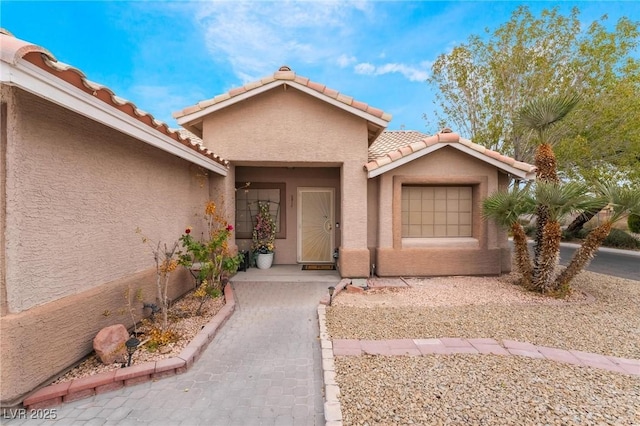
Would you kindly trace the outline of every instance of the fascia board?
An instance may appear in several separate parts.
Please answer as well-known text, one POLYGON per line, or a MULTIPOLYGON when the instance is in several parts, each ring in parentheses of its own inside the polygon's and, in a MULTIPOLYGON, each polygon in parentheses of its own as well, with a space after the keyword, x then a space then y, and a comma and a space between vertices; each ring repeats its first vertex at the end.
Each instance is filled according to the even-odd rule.
POLYGON ((528 180, 534 178, 536 173, 529 173, 525 171, 511 166, 507 164, 485 155, 473 149, 458 143, 448 145, 468 154, 500 169, 507 173, 522 179, 528 180))
POLYGON ((207 107, 201 110, 177 119, 177 122, 184 127, 190 123, 196 122, 205 116, 257 95, 265 92, 277 87, 287 85, 303 92, 357 116, 385 128, 387 127, 388 122, 359 109, 353 107, 292 80, 276 80, 262 86, 256 87, 248 91, 207 107))
POLYGON ((180 125, 184 126, 196 121, 210 114, 262 93, 284 84, 284 80, 277 80, 252 89, 251 90, 232 97, 220 102, 216 103, 201 110, 176 119, 176 120, 180 125))
POLYGON ((164 151, 223 176, 227 175, 227 169, 220 164, 179 143, 170 137, 163 134, 123 112, 112 107, 100 100, 67 83, 52 76, 29 62, 21 60, 14 67, 4 63, 0 63, 0 77, 4 83, 13 85, 107 126, 135 138, 164 151))
POLYGON ((319 99, 346 111, 350 113, 382 127, 383 128, 387 128, 388 122, 380 118, 361 110, 344 103, 336 99, 332 98, 306 86, 300 84, 294 81, 285 81, 285 83, 295 88, 319 99))
POLYGON ((453 147, 484 162, 492 165, 518 178, 526 180, 530 180, 535 178, 535 173, 530 173, 513 167, 490 157, 484 155, 479 152, 458 143, 448 143, 444 142, 435 144, 417 151, 399 159, 368 172, 368 178, 373 178, 412 161, 423 156, 436 151, 446 146, 453 147))
POLYGON ((371 178, 378 176, 398 167, 408 163, 416 159, 435 151, 446 144, 436 144, 419 150, 390 163, 384 165, 368 172, 368 177, 371 178))

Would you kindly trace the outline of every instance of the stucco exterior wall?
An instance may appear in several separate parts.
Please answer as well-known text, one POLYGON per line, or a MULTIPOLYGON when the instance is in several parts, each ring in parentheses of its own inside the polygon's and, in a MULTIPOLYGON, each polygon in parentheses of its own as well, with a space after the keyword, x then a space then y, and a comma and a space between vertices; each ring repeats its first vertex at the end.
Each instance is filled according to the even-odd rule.
MULTIPOLYGON (((367 220, 366 216, 367 190, 367 177, 362 167, 367 157, 367 125, 365 120, 293 88, 281 86, 210 114, 203 120, 203 138, 205 145, 237 166, 308 167, 340 167, 340 197, 335 200, 340 206, 341 226, 340 235, 341 247, 348 250, 345 257, 341 256, 341 273, 365 277, 368 272, 368 261, 362 262, 360 253, 367 253, 367 220), (359 253, 355 258, 350 253, 359 253)), ((291 247, 287 241, 283 253, 276 253, 276 263, 286 263, 295 261, 291 247)), ((262 178, 266 181, 273 181, 266 168, 262 178)))
MULTIPOLYGON (((174 242, 193 221, 209 197, 209 177, 203 177, 198 168, 186 162, 25 92, 4 87, 3 98, 7 103, 6 128, 2 143, 6 150, 6 206, 2 213, 6 228, 4 246, 3 283, 6 293, 2 320, 2 402, 11 401, 59 372, 90 352, 92 339, 102 326, 118 323, 132 324, 128 317, 117 314, 126 306, 125 293, 128 287, 142 288, 145 300, 156 301, 153 280, 154 262, 150 246, 143 244, 136 228, 153 241, 174 242)), ((193 285, 184 270, 176 274, 170 297, 177 297, 193 285)))
POLYGON ((379 176, 379 218, 378 222, 379 238, 375 256, 376 272, 381 276, 416 275, 424 276, 439 275, 488 275, 499 274, 508 270, 506 259, 509 255, 506 234, 493 224, 483 220, 481 216, 481 203, 483 198, 498 189, 499 185, 505 182, 499 175, 497 168, 450 147, 445 147, 379 176), (405 246, 401 233, 401 193, 403 184, 435 185, 435 186, 458 185, 471 186, 473 203, 472 218, 472 237, 476 242, 463 241, 459 243, 453 239, 433 239, 405 246))

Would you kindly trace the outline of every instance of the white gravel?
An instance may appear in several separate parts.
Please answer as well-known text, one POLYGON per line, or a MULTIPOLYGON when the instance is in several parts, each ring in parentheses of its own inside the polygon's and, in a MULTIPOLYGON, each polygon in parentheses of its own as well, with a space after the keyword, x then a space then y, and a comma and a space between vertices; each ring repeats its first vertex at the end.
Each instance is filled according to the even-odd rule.
MULTIPOLYGON (((416 357, 361 356, 336 358, 336 380, 339 386, 344 425, 448 424, 453 425, 640 425, 640 377, 543 360, 511 356, 457 354, 416 357)), ((498 278, 456 277, 410 280, 411 288, 367 291, 364 295, 340 293, 327 310, 327 325, 331 338, 376 339, 451 337, 509 339, 545 346, 578 350, 628 358, 640 359, 640 282, 585 272, 575 282, 576 294, 568 301, 550 299, 526 292, 511 283, 515 275, 498 278)))

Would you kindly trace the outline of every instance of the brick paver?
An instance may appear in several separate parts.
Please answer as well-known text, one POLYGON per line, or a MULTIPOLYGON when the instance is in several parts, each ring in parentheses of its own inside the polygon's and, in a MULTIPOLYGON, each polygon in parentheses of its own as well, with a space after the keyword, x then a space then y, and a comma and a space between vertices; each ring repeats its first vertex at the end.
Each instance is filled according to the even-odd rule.
POLYGON ((287 283, 275 282, 234 282, 237 303, 235 312, 200 357, 186 373, 123 388, 55 407, 57 419, 37 421, 3 420, 3 424, 64 424, 127 425, 132 424, 239 425, 324 425, 322 385, 322 364, 316 308, 319 300, 327 293, 327 284, 320 282, 287 283))
POLYGON ((520 356, 543 359, 582 366, 603 369, 620 373, 640 376, 640 360, 613 357, 573 350, 567 350, 534 345, 530 343, 510 340, 505 340, 501 343, 493 339, 483 338, 472 339, 443 337, 438 339, 371 340, 335 339, 332 342, 334 356, 358 356, 364 354, 388 356, 401 355, 431 355, 436 354, 447 355, 463 353, 488 354, 520 356))

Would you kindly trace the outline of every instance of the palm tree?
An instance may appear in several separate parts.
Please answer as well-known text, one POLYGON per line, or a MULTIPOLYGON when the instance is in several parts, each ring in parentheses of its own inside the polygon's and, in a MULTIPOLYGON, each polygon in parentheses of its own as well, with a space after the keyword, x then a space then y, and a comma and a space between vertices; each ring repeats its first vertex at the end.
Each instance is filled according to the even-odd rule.
POLYGON ((538 209, 541 205, 548 214, 542 233, 542 239, 536 242, 540 247, 540 253, 537 259, 538 270, 534 270, 532 280, 533 288, 542 293, 555 292, 559 289, 554 286, 554 275, 559 259, 560 244, 562 237, 561 220, 571 213, 581 212, 591 208, 600 201, 589 195, 589 189, 585 184, 574 182, 564 184, 553 182, 537 182, 535 190, 535 200, 538 209))
POLYGON ((534 195, 530 195, 530 184, 521 190, 516 187, 510 192, 499 192, 487 197, 483 205, 483 215, 512 230, 516 252, 516 264, 523 276, 522 284, 536 291, 559 295, 566 294, 570 289, 570 282, 588 263, 611 230, 613 223, 629 214, 640 214, 640 189, 621 188, 613 184, 598 183, 594 191, 581 183, 560 184, 552 144, 557 135, 553 128, 577 105, 578 97, 573 95, 534 100, 522 109, 516 124, 531 130, 538 142, 535 163, 538 169, 534 195), (597 211, 607 205, 614 211, 610 219, 593 230, 575 254, 567 268, 554 278, 559 256, 559 247, 562 235, 560 224, 562 218, 570 213, 590 211, 597 211), (533 266, 528 253, 526 237, 518 219, 521 214, 526 213, 533 202, 537 219, 537 226, 533 266))
POLYGON ((640 189, 634 189, 619 187, 611 183, 599 183, 596 188, 597 194, 596 202, 607 204, 612 209, 612 214, 609 219, 591 231, 574 255, 566 269, 555 279, 554 288, 561 288, 568 287, 570 283, 577 275, 581 271, 586 267, 602 243, 609 234, 614 223, 619 220, 630 214, 640 214, 640 189))
POLYGON ((516 118, 514 125, 524 130, 528 130, 533 133, 538 146, 536 150, 534 163, 537 168, 537 179, 543 181, 558 182, 557 163, 552 144, 556 142, 558 133, 553 133, 556 127, 573 109, 580 102, 580 97, 574 93, 554 96, 537 98, 531 101, 520 110, 516 118))
POLYGON ((483 215, 485 219, 493 219, 499 225, 510 230, 513 236, 515 251, 515 259, 517 267, 522 276, 521 284, 526 288, 532 289, 532 265, 528 249, 527 237, 522 225, 519 221, 519 217, 524 214, 529 214, 533 212, 534 208, 533 200, 530 195, 530 183, 521 188, 516 182, 510 192, 499 191, 494 193, 483 200, 483 215))
MULTIPOLYGON (((529 130, 535 138, 537 145, 534 164, 537 168, 537 181, 558 183, 557 163, 552 145, 556 139, 554 131, 559 123, 569 114, 578 103, 580 98, 574 94, 567 94, 534 99, 527 104, 519 111, 514 125, 524 130, 529 130)), ((536 211, 536 242, 534 246, 534 260, 533 281, 535 286, 544 285, 551 275, 555 266, 552 260, 554 247, 558 247, 561 239, 561 233, 558 226, 554 225, 546 226, 549 215, 547 208, 544 204, 538 204, 536 211)))

